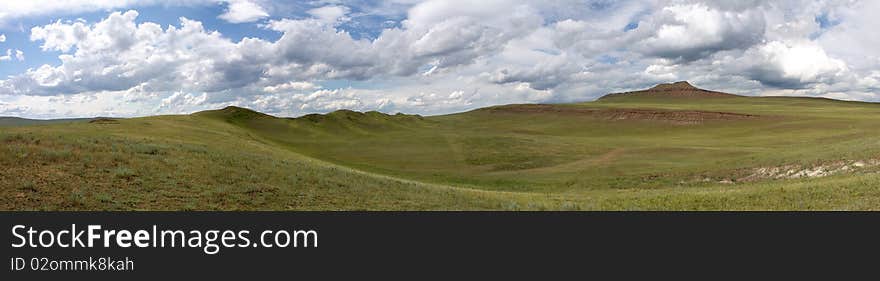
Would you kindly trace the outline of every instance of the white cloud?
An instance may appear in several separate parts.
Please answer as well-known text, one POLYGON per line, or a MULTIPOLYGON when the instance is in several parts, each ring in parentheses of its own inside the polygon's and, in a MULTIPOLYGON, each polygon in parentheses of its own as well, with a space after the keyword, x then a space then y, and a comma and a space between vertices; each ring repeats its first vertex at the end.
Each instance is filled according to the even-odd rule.
MULTIPOLYGON (((824 0, 744 1, 656 0, 607 1, 545 1, 511 0, 467 1, 432 0, 372 3, 333 1, 304 2, 295 12, 306 17, 267 20, 269 13, 283 15, 285 3, 262 1, 228 1, 222 18, 231 22, 265 21, 257 26, 280 33, 278 40, 250 38, 234 41, 219 31, 206 30, 202 23, 183 18, 178 25, 162 26, 139 18, 137 11, 116 12, 97 22, 56 21, 31 29, 30 39, 46 51, 60 52, 60 64, 39 66, 0 81, 0 98, 13 105, 12 97, 25 104, 65 108, 76 102, 91 104, 83 109, 102 113, 133 114, 180 113, 232 104, 249 106, 282 116, 341 109, 400 111, 425 114, 445 113, 501 103, 584 101, 611 92, 632 90, 671 80, 689 80, 703 87, 745 94, 797 94, 877 101, 879 58, 877 20, 870 12, 880 7, 875 1, 824 0), (378 15, 393 16, 393 21, 367 36, 359 33, 378 15), (42 98, 60 96, 80 98, 49 101, 42 98), (345 81, 355 86, 340 88, 345 81)), ((66 114, 62 111, 52 113, 31 105, 28 112, 38 115, 66 114)), ((19 54, 12 49, 0 58, 13 59, 19 54)), ((94 5, 114 8, 124 4, 94 5)))
POLYGON ((6 41, 6 37, 5 34, 0 34, 0 43, 4 42, 6 41))
POLYGON ((764 35, 765 27, 765 19, 763 13, 757 10, 727 11, 714 8, 701 3, 695 3, 684 5, 674 5, 663 8, 654 18, 641 24, 636 32, 647 30, 651 36, 637 43, 642 52, 667 58, 675 59, 694 60, 706 57, 716 52, 725 50, 746 48, 761 41, 764 35))
POLYGON ((218 91, 238 88, 257 81, 262 70, 259 65, 253 65, 243 49, 259 54, 259 43, 249 39, 234 43, 215 32, 206 31, 201 23, 182 18, 179 26, 170 26, 164 30, 157 24, 148 22, 136 24, 137 12, 132 10, 124 13, 114 12, 105 19, 93 25, 80 22, 67 23, 57 22, 45 26, 33 28, 31 39, 41 41, 43 50, 57 50, 65 53, 59 56, 62 63, 57 66, 43 65, 0 83, 0 88, 5 85, 13 93, 32 95, 53 95, 60 93, 99 91, 120 91, 145 83, 154 91, 218 91))
POLYGON ((851 67, 867 72, 877 69, 880 62, 880 49, 876 48, 880 45, 880 36, 876 27, 880 25, 880 17, 876 16, 874 12, 880 10, 880 1, 855 1, 851 4, 841 6, 831 10, 839 17, 839 24, 825 31, 816 41, 830 54, 845 60, 851 67))
POLYGON ((267 86, 263 88, 263 91, 273 93, 288 91, 305 91, 319 89, 322 87, 309 82, 289 82, 287 83, 279 84, 271 86, 267 86))
POLYGON ((329 5, 309 10, 307 13, 318 19, 318 20, 327 24, 335 24, 346 21, 351 19, 345 16, 350 13, 350 8, 343 6, 329 5))
POLYGON ((848 71, 847 65, 843 61, 829 57, 822 47, 812 42, 804 41, 787 43, 785 42, 773 41, 755 48, 746 53, 746 57, 755 59, 751 66, 750 73, 752 78, 770 86, 785 88, 800 88, 812 83, 832 83, 848 71))
POLYGON ((173 110, 177 111, 182 110, 186 110, 203 105, 207 102, 208 98, 206 93, 198 94, 185 93, 177 91, 172 94, 172 95, 161 100, 161 102, 157 108, 161 111, 166 111, 173 110))
POLYGON ((649 76, 653 76, 654 80, 669 81, 676 81, 680 80, 677 74, 678 70, 678 65, 667 65, 653 64, 644 69, 644 75, 649 76))
POLYGON ((0 56, 0 61, 10 61, 14 59, 18 60, 19 61, 24 61, 24 54, 21 50, 15 49, 16 50, 11 49, 7 49, 5 53, 5 55, 0 56))
POLYGON ((31 29, 30 41, 42 41, 41 48, 43 51, 55 50, 63 52, 67 52, 80 41, 85 39, 91 29, 82 21, 77 21, 73 23, 63 23, 59 20, 51 24, 43 26, 38 26, 31 29))
POLYGON ((227 8, 224 14, 217 17, 219 18, 232 23, 242 23, 253 22, 270 16, 265 9, 255 2, 248 0, 225 0, 227 3, 227 8))
POLYGON ((61 65, 40 67, 0 82, 0 87, 8 89, 11 94, 36 95, 53 95, 60 92, 121 91, 144 83, 153 91, 217 92, 231 90, 255 90, 293 80, 332 79, 367 79, 379 76, 407 76, 417 73, 420 67, 431 64, 438 71, 445 69, 469 65, 498 51, 509 41, 540 26, 541 18, 526 5, 509 5, 504 1, 494 1, 463 8, 444 1, 433 1, 416 5, 403 27, 385 30, 375 41, 357 40, 320 18, 270 21, 266 27, 283 33, 276 42, 250 38, 235 43, 216 32, 206 31, 199 22, 181 18, 181 25, 165 28, 150 22, 136 23, 137 11, 115 12, 94 25, 82 21, 66 22, 58 21, 31 29, 31 40, 40 42, 43 50, 61 51, 61 65), (490 9, 501 13, 489 13, 484 9, 490 9))

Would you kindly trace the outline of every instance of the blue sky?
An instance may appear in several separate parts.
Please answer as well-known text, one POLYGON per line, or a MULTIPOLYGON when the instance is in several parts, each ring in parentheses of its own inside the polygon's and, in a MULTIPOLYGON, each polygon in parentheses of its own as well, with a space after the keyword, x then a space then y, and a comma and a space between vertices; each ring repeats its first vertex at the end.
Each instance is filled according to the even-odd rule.
POLYGON ((659 0, 587 0, 565 1, 495 0, 478 1, 434 0, 348 1, 342 0, 298 1, 240 0, 53 1, 14 1, 0 9, 0 114, 36 118, 103 116, 133 116, 186 113, 232 105, 245 106, 276 115, 291 116, 344 109, 431 114, 443 114, 504 103, 589 101, 610 92, 638 89, 665 82, 687 80, 702 87, 748 95, 781 95, 818 96, 852 100, 877 101, 880 84, 880 36, 874 27, 880 23, 870 12, 880 9, 878 1, 821 0, 741 1, 659 0))

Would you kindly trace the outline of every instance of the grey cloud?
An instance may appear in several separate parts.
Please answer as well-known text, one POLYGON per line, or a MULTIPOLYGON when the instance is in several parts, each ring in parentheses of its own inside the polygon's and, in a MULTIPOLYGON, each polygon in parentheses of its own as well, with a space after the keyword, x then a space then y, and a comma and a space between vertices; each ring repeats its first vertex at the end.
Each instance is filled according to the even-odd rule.
POLYGON ((492 54, 525 30, 537 27, 540 21, 523 6, 507 7, 502 0, 488 4, 513 13, 488 22, 465 16, 446 17, 451 13, 468 12, 450 5, 438 10, 425 10, 407 20, 406 27, 385 30, 376 41, 353 39, 349 34, 318 19, 282 20, 269 22, 266 27, 282 33, 281 38, 274 42, 249 38, 235 43, 216 32, 206 31, 200 22, 182 19, 179 27, 171 26, 164 30, 152 23, 135 24, 138 12, 113 13, 103 20, 91 25, 83 22, 57 23, 32 29, 32 40, 42 41, 42 48, 70 53, 61 56, 62 64, 56 67, 43 67, 4 82, 13 94, 34 95, 49 95, 60 92, 117 91, 147 83, 160 90, 170 91, 179 90, 212 92, 244 87, 263 81, 280 82, 286 79, 350 79, 361 80, 383 75, 411 75, 427 63, 442 69, 471 64, 478 58, 492 54))
POLYGON ((567 63, 559 64, 540 64, 532 68, 520 69, 509 69, 505 68, 497 71, 490 77, 490 81, 494 83, 503 84, 522 82, 528 83, 531 88, 537 90, 546 90, 556 88, 561 84, 569 82, 573 80, 573 76, 583 71, 583 70, 575 65, 567 63))
MULTIPOLYGON (((99 92, 146 104, 167 98, 160 112, 177 112, 232 103, 290 114, 331 110, 346 107, 357 109, 411 110, 417 113, 441 113, 497 103, 588 100, 610 92, 636 89, 671 80, 690 80, 704 87, 755 94, 783 88, 816 94, 824 90, 863 99, 879 87, 880 75, 873 73, 880 61, 870 42, 879 36, 870 26, 876 19, 864 13, 877 5, 865 2, 855 4, 838 1, 690 1, 641 0, 619 1, 437 1, 401 5, 395 15, 409 7, 406 18, 369 38, 348 35, 333 18, 339 14, 322 13, 322 18, 268 20, 258 25, 281 33, 277 41, 249 38, 235 42, 218 32, 206 30, 199 22, 185 19, 167 28, 148 22, 136 23, 137 12, 114 13, 99 22, 55 22, 32 29, 31 38, 45 50, 62 52, 60 65, 38 67, 0 81, 0 96, 26 97, 85 94, 99 92), (320 83, 334 79, 371 81, 379 90, 276 87, 294 82, 320 83), (818 34, 815 18, 819 13, 832 13, 839 24, 818 34), (625 29, 634 19, 640 23, 636 29, 625 29)), ((269 10, 279 9, 274 4, 261 2, 269 10)))
POLYGON ((809 41, 801 41, 787 42, 773 41, 753 48, 744 53, 740 65, 745 66, 745 72, 750 78, 770 87, 792 89, 803 89, 817 83, 832 84, 852 74, 844 62, 829 56, 821 46, 809 41))
POLYGON ((670 6, 657 13, 651 18, 641 23, 636 31, 644 33, 643 29, 648 29, 647 37, 635 42, 636 48, 646 54, 671 59, 687 61, 692 61, 704 58, 720 51, 735 49, 744 49, 761 42, 764 37, 766 25, 763 13, 759 10, 747 10, 737 11, 717 9, 700 3, 695 4, 670 6))

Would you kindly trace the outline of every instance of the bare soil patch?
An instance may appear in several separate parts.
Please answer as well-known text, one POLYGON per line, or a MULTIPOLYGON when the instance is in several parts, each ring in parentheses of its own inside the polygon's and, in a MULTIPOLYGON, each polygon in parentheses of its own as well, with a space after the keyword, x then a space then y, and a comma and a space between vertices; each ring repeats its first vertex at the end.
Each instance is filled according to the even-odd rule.
POLYGON ((880 167, 880 158, 870 158, 872 159, 852 160, 842 160, 832 161, 810 165, 790 164, 778 166, 769 166, 745 169, 739 170, 727 177, 722 178, 702 177, 689 182, 715 182, 723 184, 729 184, 755 182, 759 181, 768 180, 802 179, 805 178, 820 178, 840 174, 862 172, 880 167))
POLYGON ((738 182, 747 182, 756 181, 762 179, 786 179, 809 178, 814 178, 830 176, 836 174, 855 171, 866 168, 875 167, 880 165, 880 159, 868 159, 864 160, 842 160, 825 163, 818 165, 807 166, 799 165, 788 165, 773 167, 762 167, 754 169, 748 176, 737 179, 738 182))

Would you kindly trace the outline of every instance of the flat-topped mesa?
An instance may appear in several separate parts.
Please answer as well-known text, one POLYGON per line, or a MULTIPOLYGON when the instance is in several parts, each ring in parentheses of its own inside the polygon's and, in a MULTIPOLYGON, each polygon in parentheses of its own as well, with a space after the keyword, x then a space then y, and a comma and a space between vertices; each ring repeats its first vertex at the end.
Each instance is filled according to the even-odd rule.
POLYGON ((711 98, 734 97, 741 97, 736 95, 701 89, 696 87, 686 81, 680 81, 678 82, 660 84, 646 90, 609 94, 598 99, 601 100, 606 100, 610 98, 638 97, 649 98, 711 98))

